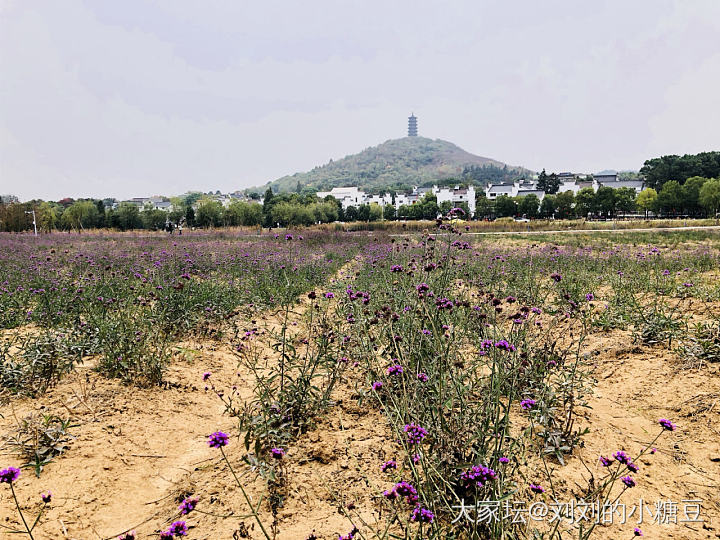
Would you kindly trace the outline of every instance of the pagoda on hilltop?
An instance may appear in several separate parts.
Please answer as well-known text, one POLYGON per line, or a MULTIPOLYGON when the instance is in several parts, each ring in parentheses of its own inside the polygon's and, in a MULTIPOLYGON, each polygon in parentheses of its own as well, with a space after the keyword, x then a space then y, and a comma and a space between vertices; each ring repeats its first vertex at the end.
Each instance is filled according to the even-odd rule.
POLYGON ((417 117, 414 116, 414 113, 411 113, 411 115, 408 119, 408 137, 416 137, 417 135, 417 117))

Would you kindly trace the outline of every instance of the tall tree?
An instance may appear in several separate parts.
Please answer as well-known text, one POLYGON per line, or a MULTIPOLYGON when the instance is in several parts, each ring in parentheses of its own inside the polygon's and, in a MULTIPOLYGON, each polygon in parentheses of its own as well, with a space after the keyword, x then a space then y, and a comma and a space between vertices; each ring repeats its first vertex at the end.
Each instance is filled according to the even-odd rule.
POLYGON ((646 188, 638 194, 636 202, 637 206, 644 211, 646 220, 648 216, 648 212, 655 209, 658 195, 655 189, 651 188, 646 188))
POLYGON ((573 217, 575 213, 575 197, 572 191, 566 191, 555 195, 555 200, 556 212, 559 217, 566 219, 573 217))
POLYGON ((539 211, 540 201, 538 197, 533 194, 526 195, 528 196, 521 197, 518 205, 518 209, 519 213, 524 215, 529 218, 537 218, 539 211))
POLYGON ((699 176, 695 176, 687 179, 682 187, 683 193, 684 206, 686 210, 690 215, 695 216, 701 213, 701 206, 699 202, 699 196, 701 188, 709 179, 699 176))
POLYGON ((704 183, 699 194, 699 201, 701 205, 707 209, 711 217, 716 217, 720 208, 720 178, 715 179, 711 179, 704 183))
POLYGON ((657 202, 657 207, 666 214, 669 213, 674 216, 681 212, 683 205, 683 192, 682 187, 678 181, 670 180, 664 184, 658 195, 657 202))
POLYGON ((616 206, 616 196, 615 191, 612 187, 602 186, 598 188, 595 198, 597 209, 606 216, 609 217, 614 215, 616 206))
POLYGON ((495 203, 495 210, 497 217, 507 217, 514 216, 517 212, 517 202, 510 197, 506 195, 501 195, 496 198, 495 203))
POLYGON ((540 208, 540 212, 543 217, 549 218, 553 216, 555 212, 555 207, 556 195, 545 195, 541 203, 540 208))
POLYGON ((272 207, 274 203, 275 196, 271 188, 269 186, 266 190, 264 195, 263 206, 264 225, 267 227, 273 227, 272 216, 272 207))
POLYGON ((547 175, 544 168, 539 175, 537 184, 538 188, 544 191, 549 194, 556 194, 559 190, 561 182, 556 173, 552 173, 549 175, 547 175))
POLYGON ((623 187, 615 190, 616 207, 618 211, 625 213, 632 212, 636 207, 636 193, 635 189, 628 187, 623 187))
POLYGON ((594 190, 590 187, 586 187, 579 190, 576 197, 576 210, 578 215, 582 217, 586 217, 591 213, 596 212, 596 199, 594 190))

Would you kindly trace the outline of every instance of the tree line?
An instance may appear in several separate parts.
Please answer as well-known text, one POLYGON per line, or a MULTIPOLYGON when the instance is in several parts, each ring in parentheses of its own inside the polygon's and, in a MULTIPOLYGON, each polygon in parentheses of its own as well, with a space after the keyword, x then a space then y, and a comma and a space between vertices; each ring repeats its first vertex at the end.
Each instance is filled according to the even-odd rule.
POLYGON ((571 191, 545 195, 542 201, 534 194, 513 198, 506 195, 498 196, 494 201, 487 199, 482 191, 476 198, 476 218, 523 216, 530 218, 554 218, 568 219, 579 217, 585 218, 591 216, 614 217, 619 214, 628 214, 640 211, 647 217, 650 212, 657 216, 675 217, 680 216, 697 217, 714 217, 720 210, 720 179, 711 179, 700 177, 691 177, 682 184, 673 180, 666 182, 659 192, 653 188, 646 188, 637 195, 634 189, 626 187, 615 189, 605 186, 599 187, 596 193, 591 187, 582 188, 575 194, 571 191))
POLYGON ((667 182, 674 181, 683 185, 687 179, 696 177, 709 178, 720 178, 720 151, 712 151, 695 154, 687 154, 682 156, 674 155, 668 155, 646 160, 639 173, 645 177, 645 185, 659 192, 667 182))

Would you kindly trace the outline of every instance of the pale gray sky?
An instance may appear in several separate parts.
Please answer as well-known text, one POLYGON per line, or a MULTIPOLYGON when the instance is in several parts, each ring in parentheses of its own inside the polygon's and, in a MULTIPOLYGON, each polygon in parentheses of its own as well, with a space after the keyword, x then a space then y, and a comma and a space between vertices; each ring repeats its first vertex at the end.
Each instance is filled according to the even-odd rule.
POLYGON ((348 155, 406 133, 406 118, 412 110, 419 118, 419 135, 451 141, 473 153, 538 170, 593 172, 603 169, 638 169, 646 158, 672 153, 692 153, 720 148, 720 0, 556 0, 380 1, 112 0, 0 0, 0 193, 15 193, 23 199, 92 196, 125 197, 181 193, 189 189, 227 191, 252 186, 348 155))

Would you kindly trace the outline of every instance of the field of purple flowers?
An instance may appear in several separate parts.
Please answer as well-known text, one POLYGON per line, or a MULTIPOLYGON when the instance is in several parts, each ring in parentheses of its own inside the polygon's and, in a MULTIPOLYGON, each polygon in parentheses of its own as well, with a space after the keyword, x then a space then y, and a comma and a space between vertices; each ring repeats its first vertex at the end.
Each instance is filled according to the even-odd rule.
POLYGON ((113 235, 2 236, 0 256, 0 397, 7 406, 0 427, 9 467, 0 469, 2 527, 35 538, 344 538, 411 539, 705 537, 719 534, 717 401, 720 397, 720 236, 711 232, 605 234, 494 239, 469 237, 448 222, 439 222, 433 230, 404 237, 305 231, 250 239, 216 233, 178 237, 113 235), (693 501, 699 515, 662 515, 656 501, 693 501), (646 520, 626 516, 639 497, 647 501, 646 520), (584 519, 573 513, 583 505, 584 519))

